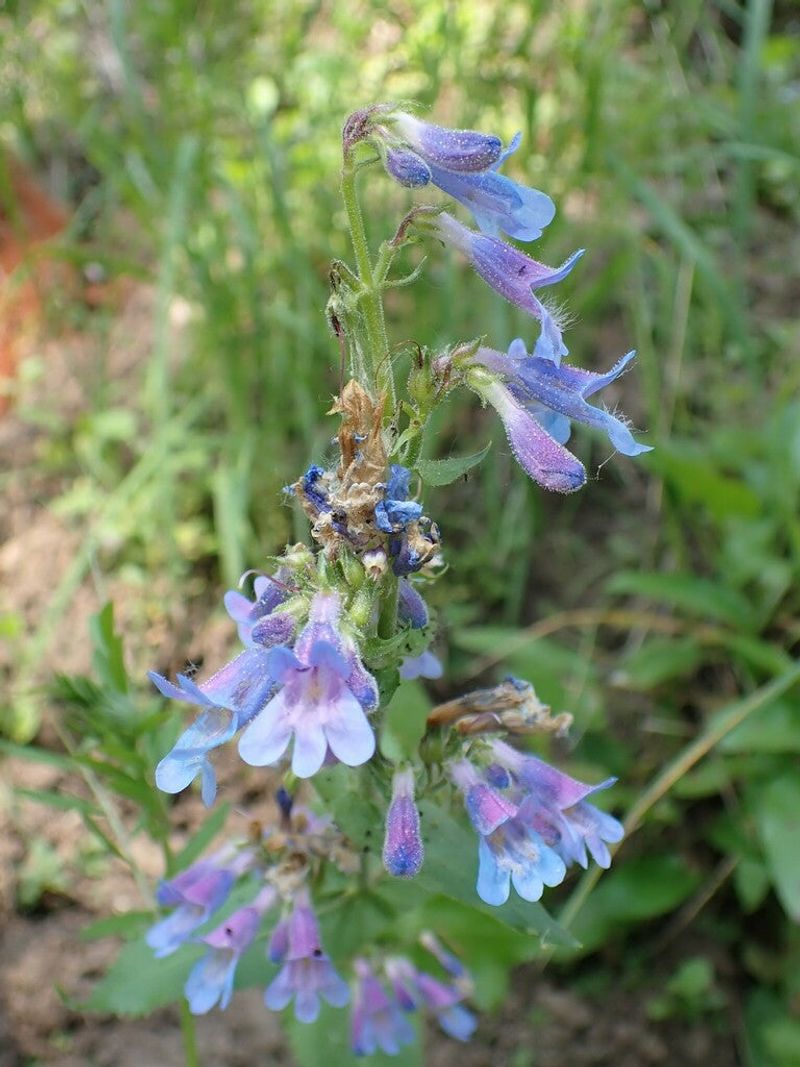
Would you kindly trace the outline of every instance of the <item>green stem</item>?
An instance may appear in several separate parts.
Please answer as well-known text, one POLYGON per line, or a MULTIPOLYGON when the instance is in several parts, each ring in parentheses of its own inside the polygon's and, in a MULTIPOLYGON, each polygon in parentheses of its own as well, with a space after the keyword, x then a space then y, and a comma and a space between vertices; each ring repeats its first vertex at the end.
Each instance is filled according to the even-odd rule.
POLYGON ((376 388, 379 393, 387 393, 389 412, 395 409, 395 390, 385 323, 381 290, 374 273, 362 215, 356 189, 356 171, 351 152, 345 152, 342 176, 342 191, 359 278, 362 288, 360 296, 364 319, 367 345, 376 388))
POLYGON ((399 593, 399 583, 395 575, 388 575, 385 581, 383 594, 380 600, 380 608, 378 622, 378 636, 384 639, 392 638, 397 628, 397 616, 399 593))
POLYGON ((181 1028, 183 1039, 185 1067, 200 1067, 200 1061, 198 1052, 196 1031, 194 1018, 186 1001, 182 999, 180 1009, 181 1028))

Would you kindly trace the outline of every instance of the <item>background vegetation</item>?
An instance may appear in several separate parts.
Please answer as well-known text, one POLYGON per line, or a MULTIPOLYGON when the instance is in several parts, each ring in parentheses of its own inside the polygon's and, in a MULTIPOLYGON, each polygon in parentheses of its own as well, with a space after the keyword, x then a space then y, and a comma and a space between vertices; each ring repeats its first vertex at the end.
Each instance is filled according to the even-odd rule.
MULTIPOLYGON (((169 0, 132 6, 118 0, 7 0, 0 8, 0 204, 13 219, 12 155, 71 208, 68 228, 48 245, 71 281, 52 286, 47 307, 51 336, 90 335, 95 356, 81 371, 85 403, 68 415, 41 387, 50 372, 42 349, 19 368, 13 417, 30 429, 37 446, 3 475, 6 490, 47 479, 49 508, 82 536, 41 612, 32 618, 0 599, 0 622, 8 645, 6 751, 31 739, 39 728, 48 650, 80 584, 128 582, 127 628, 157 666, 165 666, 153 620, 173 619, 176 649, 242 571, 299 534, 299 516, 281 500, 280 488, 324 452, 331 429, 322 416, 338 383, 338 354, 323 317, 329 260, 348 255, 336 187, 340 125, 349 110, 375 100, 414 99, 441 122, 525 136, 508 172, 550 192, 561 210, 534 253, 552 263, 582 245, 590 252, 563 288, 579 328, 567 336, 575 363, 602 370, 632 346, 640 353, 621 405, 656 448, 645 460, 605 463, 607 446, 578 433, 577 449, 597 478, 577 497, 547 499, 514 468, 497 422, 467 403, 451 406, 437 436, 437 455, 474 451, 494 437, 490 457, 469 479, 440 491, 427 510, 442 517, 451 572, 438 589, 450 692, 509 670, 532 679, 542 699, 574 713, 581 761, 620 776, 617 799, 641 827, 586 904, 579 888, 566 906, 589 958, 572 974, 602 990, 612 981, 634 989, 656 952, 665 963, 652 1018, 736 1018, 740 1061, 758 1067, 790 1067, 800 1062, 800 852, 798 846, 800 707, 791 661, 800 640, 800 328, 797 323, 800 201, 800 15, 795 5, 766 0, 442 3, 169 0), (127 374, 119 375, 119 308, 133 289, 146 292, 147 339, 127 374)), ((529 326, 456 262, 433 252, 423 286, 397 291, 390 305, 392 339, 431 345, 485 334, 498 348, 529 326)), ((59 682, 56 720, 77 745, 87 727, 74 708, 118 708, 107 687, 122 691, 105 616, 94 633, 102 668, 90 691, 59 682)), ((409 201, 406 193, 376 173, 368 218, 376 241, 391 229, 409 201)))

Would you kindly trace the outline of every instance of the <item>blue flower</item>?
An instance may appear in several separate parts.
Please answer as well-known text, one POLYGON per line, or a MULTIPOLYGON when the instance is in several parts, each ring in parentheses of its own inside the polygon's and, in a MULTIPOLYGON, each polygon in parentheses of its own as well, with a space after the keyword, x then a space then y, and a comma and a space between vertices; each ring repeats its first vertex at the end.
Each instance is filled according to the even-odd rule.
POLYGON ((400 465, 391 465, 390 470, 390 478, 385 489, 384 498, 375 506, 375 518, 378 529, 389 534, 396 533, 406 528, 409 523, 417 521, 422 515, 423 509, 421 504, 407 499, 409 493, 411 472, 400 465))
POLYGON ((452 129, 425 122, 405 112, 397 112, 392 117, 392 127, 398 131, 403 141, 429 165, 433 165, 458 173, 480 173, 502 159, 502 141, 498 136, 470 130, 452 129))
POLYGON ((303 890, 297 895, 280 947, 283 964, 282 969, 266 990, 264 998, 266 1007, 279 1012, 294 999, 296 1020, 305 1023, 312 1023, 318 1016, 321 997, 334 1007, 343 1007, 349 1000, 349 989, 321 948, 318 925, 307 891, 303 890))
POLYGON ((170 880, 161 882, 156 895, 157 902, 162 906, 174 908, 173 912, 149 929, 145 939, 158 959, 173 953, 225 902, 238 876, 250 862, 249 854, 244 853, 237 856, 224 853, 197 862, 170 880))
POLYGON ((351 766, 358 766, 371 758, 375 747, 374 734, 364 711, 375 706, 378 698, 376 683, 363 666, 354 645, 337 629, 342 603, 338 594, 318 592, 312 602, 308 623, 298 638, 293 651, 281 646, 269 652, 269 668, 280 685, 278 692, 266 703, 241 737, 238 749, 243 760, 253 766, 263 766, 277 762, 283 755, 293 737, 292 770, 299 777, 310 777, 321 768, 329 748, 338 759, 351 766))
POLYGON ((256 640, 253 636, 253 628, 267 616, 271 615, 280 604, 288 597, 290 590, 287 585, 289 578, 288 568, 280 567, 274 577, 258 575, 254 582, 255 602, 251 601, 237 590, 229 590, 224 597, 224 605, 230 617, 237 623, 240 639, 244 645, 251 647, 254 643, 265 644, 271 643, 263 640, 263 630, 261 640, 256 640))
POLYGON ((582 463, 545 430, 537 419, 514 397, 509 388, 498 381, 480 384, 476 390, 494 407, 501 418, 515 459, 530 477, 544 487, 552 491, 570 493, 582 488, 586 480, 586 472, 582 463))
POLYGON ((380 1049, 388 1055, 397 1055, 402 1047, 413 1043, 415 1036, 414 1029, 395 998, 388 995, 384 987, 365 960, 358 958, 353 962, 357 980, 351 1023, 351 1045, 356 1056, 370 1056, 380 1049))
POLYGON ((524 241, 535 240, 555 216, 555 207, 550 197, 540 191, 520 184, 496 171, 518 149, 521 138, 518 133, 504 151, 500 138, 472 131, 446 130, 401 113, 395 116, 393 126, 383 134, 391 140, 394 133, 400 135, 406 147, 393 145, 387 149, 385 162, 388 173, 406 187, 421 187, 431 182, 461 203, 471 211, 480 230, 495 237, 502 231, 511 237, 524 241))
POLYGON ((515 456, 530 476, 547 488, 569 493, 585 483, 585 470, 576 458, 562 446, 570 435, 570 419, 603 430, 617 451, 633 457, 649 451, 650 447, 637 442, 625 422, 616 415, 588 403, 587 398, 617 379, 636 355, 631 351, 603 375, 564 364, 559 365, 545 357, 527 354, 524 343, 517 338, 505 354, 483 347, 478 350, 472 362, 504 377, 505 383, 479 384, 478 390, 497 410, 503 420, 515 456))
POLYGON ((383 856, 384 868, 395 877, 411 878, 417 875, 421 869, 424 857, 424 848, 421 835, 419 814, 414 801, 414 779, 412 770, 408 768, 394 773, 391 802, 387 811, 383 856))
POLYGON ((413 680, 419 678, 425 678, 433 680, 441 678, 443 674, 443 666, 440 659, 429 648, 416 657, 406 657, 402 660, 399 670, 400 677, 404 680, 413 680))
POLYGON ((569 352, 564 344, 558 317, 534 295, 534 290, 554 285, 566 277, 584 253, 582 249, 575 252, 558 268, 550 267, 535 260, 503 241, 471 230, 446 213, 440 213, 432 224, 435 231, 441 240, 462 252, 485 281, 504 298, 541 322, 541 332, 535 347, 535 354, 557 363, 569 352))
POLYGON ((453 957, 447 954, 459 970, 459 980, 455 983, 444 983, 426 972, 419 970, 406 957, 391 957, 386 962, 386 972, 391 982, 394 995, 405 1011, 413 1011, 421 1007, 430 1010, 443 1030, 450 1036, 462 1041, 468 1041, 477 1026, 475 1016, 461 1003, 465 996, 464 987, 471 984, 462 965, 453 957))
POLYGON ((235 973, 240 957, 253 941, 258 931, 263 915, 277 900, 276 890, 270 886, 264 889, 250 905, 238 909, 210 933, 201 939, 208 947, 207 953, 193 967, 185 983, 184 992, 193 1015, 207 1014, 218 1002, 223 1011, 228 1005, 232 996, 235 973))
POLYGON ((429 613, 424 599, 408 579, 400 579, 398 593, 398 617, 401 622, 407 623, 414 629, 421 629, 428 625, 429 619, 429 613))
POLYGON ((165 697, 192 703, 206 709, 181 735, 172 750, 161 760, 156 769, 156 785, 165 792, 177 793, 186 788, 197 776, 201 774, 203 802, 208 806, 212 805, 216 794, 216 776, 208 757, 211 751, 225 743, 264 706, 276 683, 269 662, 269 654, 263 647, 253 647, 244 651, 200 686, 184 675, 179 675, 177 686, 155 672, 149 672, 148 677, 165 697))

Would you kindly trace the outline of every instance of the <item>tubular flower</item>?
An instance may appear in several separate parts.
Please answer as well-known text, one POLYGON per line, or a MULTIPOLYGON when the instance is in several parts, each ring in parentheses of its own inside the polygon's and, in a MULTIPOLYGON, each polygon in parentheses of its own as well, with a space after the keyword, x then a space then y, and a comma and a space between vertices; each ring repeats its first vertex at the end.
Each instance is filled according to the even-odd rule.
POLYGON ((365 960, 358 958, 353 962, 357 980, 351 1023, 351 1040, 354 1053, 359 1056, 371 1055, 379 1049, 389 1055, 397 1055, 403 1046, 413 1043, 415 1035, 414 1030, 397 1001, 388 995, 384 987, 365 960))
POLYGON ((503 742, 495 741, 492 746, 494 759, 509 771, 515 788, 524 796, 519 813, 520 819, 543 838, 567 864, 576 863, 585 868, 588 864, 587 850, 599 865, 608 868, 611 858, 607 845, 618 843, 624 836, 623 826, 618 820, 589 803, 586 798, 592 794, 610 787, 617 780, 612 777, 594 786, 583 783, 559 771, 538 758, 519 752, 503 742))
POLYGON ((233 621, 237 623, 240 639, 245 646, 252 645, 251 634, 254 626, 266 616, 271 615, 275 610, 289 595, 287 584, 289 577, 288 568, 280 567, 274 577, 259 575, 255 578, 253 586, 255 595, 255 601, 251 601, 237 590, 229 590, 223 597, 226 610, 233 621))
POLYGON ((540 191, 520 184, 497 172, 499 168, 519 147, 521 138, 518 133, 504 150, 500 138, 472 131, 451 130, 429 124, 405 113, 397 113, 390 128, 383 127, 383 136, 390 141, 399 136, 403 144, 394 143, 386 150, 385 163, 389 175, 406 187, 417 188, 432 183, 471 211, 479 228, 485 233, 495 236, 501 231, 514 238, 524 241, 535 240, 555 216, 555 207, 550 197, 540 191))
POLYGON ((237 877, 246 867, 250 857, 246 852, 237 857, 220 855, 216 859, 212 857, 196 863, 170 880, 161 882, 156 895, 157 902, 162 906, 174 908, 173 912, 150 928, 146 935, 146 942, 154 951, 156 958, 162 958, 175 952, 226 900, 237 877))
POLYGON ((563 446, 570 435, 570 419, 603 430, 617 450, 628 456, 635 456, 651 450, 649 446, 637 442, 625 422, 616 415, 588 403, 587 398, 617 379, 631 362, 636 353, 630 352, 603 375, 567 365, 559 365, 547 358, 535 354, 528 356, 523 341, 515 339, 506 354, 484 347, 479 348, 473 358, 474 365, 504 376, 505 383, 495 379, 488 381, 480 374, 468 379, 473 388, 494 406, 500 415, 515 457, 528 475, 547 489, 570 493, 585 485, 586 475, 584 466, 563 446))
POLYGON ((606 373, 600 374, 565 364, 560 366, 536 354, 528 355, 524 342, 519 338, 511 342, 507 355, 485 347, 478 348, 474 362, 505 377, 510 392, 558 443, 563 444, 569 437, 571 419, 604 431, 617 450, 627 456, 635 456, 651 450, 649 446, 636 442, 625 422, 611 413, 588 403, 587 398, 617 380, 626 370, 636 355, 633 351, 626 354, 606 373))
POLYGON ((479 864, 477 891, 483 901, 496 907, 507 901, 512 883, 519 896, 528 901, 539 901, 545 886, 559 885, 566 873, 565 863, 537 832, 520 817, 520 808, 515 802, 481 776, 469 761, 463 760, 449 767, 451 776, 462 791, 468 815, 479 836, 479 864))
POLYGON ((392 957, 386 961, 385 969, 398 1002, 407 1011, 425 1008, 432 1013, 443 1030, 449 1035, 461 1041, 468 1041, 477 1026, 475 1016, 462 1004, 465 994, 456 984, 446 983, 417 968, 406 957, 392 957))
POLYGON ((195 964, 187 979, 184 990, 192 1015, 205 1014, 218 1003, 224 1011, 231 999, 236 968, 242 954, 252 943, 258 931, 263 915, 277 900, 276 890, 269 886, 264 888, 251 904, 238 909, 214 930, 200 940, 208 946, 207 954, 195 964))
POLYGON ((567 276, 584 253, 583 249, 576 251, 558 268, 549 267, 533 259, 501 240, 471 230, 446 213, 440 213, 431 224, 442 241, 463 253, 480 276, 498 293, 508 301, 530 314, 541 323, 541 332, 535 347, 535 354, 557 363, 569 352, 563 341, 557 317, 533 294, 535 290, 556 284, 567 276))
POLYGON ((252 647, 245 650, 200 686, 184 675, 178 675, 178 686, 154 672, 149 672, 148 677, 164 696, 198 705, 206 709, 178 739, 174 747, 158 764, 155 775, 157 787, 168 793, 178 793, 188 786, 197 775, 201 774, 203 802, 210 807, 216 796, 216 776, 208 757, 211 751, 225 743, 263 707, 276 684, 269 663, 269 653, 263 647, 252 647))
POLYGON ((385 836, 383 850, 383 863, 387 871, 396 877, 411 878, 419 873, 424 859, 424 848, 421 836, 419 814, 414 801, 414 779, 412 770, 408 768, 395 773, 392 788, 392 799, 387 812, 385 836))
POLYGON ((357 766, 369 760, 375 750, 375 737, 363 710, 377 703, 377 685, 362 665, 354 646, 336 629, 342 602, 338 594, 319 592, 311 603, 308 623, 298 638, 293 651, 281 646, 269 652, 269 668, 281 687, 244 732, 239 742, 239 752, 244 761, 254 766, 262 766, 278 762, 293 736, 292 770, 300 778, 310 777, 321 768, 329 748, 335 757, 349 766, 357 766))
POLYGON ((282 969, 266 990, 264 999, 268 1009, 280 1011, 295 999, 295 1016, 299 1022, 310 1023, 318 1017, 321 997, 334 1007, 343 1007, 349 1001, 349 989, 321 948, 318 925, 307 891, 302 891, 297 897, 286 928, 285 951, 282 969))

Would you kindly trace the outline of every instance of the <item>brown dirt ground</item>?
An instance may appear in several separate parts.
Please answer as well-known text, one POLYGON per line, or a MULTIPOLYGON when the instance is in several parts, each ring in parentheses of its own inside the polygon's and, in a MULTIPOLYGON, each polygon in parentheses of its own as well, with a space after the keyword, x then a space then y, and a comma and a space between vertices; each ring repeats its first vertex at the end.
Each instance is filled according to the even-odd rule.
MULTIPOLYGON (((180 1027, 172 1009, 139 1021, 86 1016, 68 1006, 86 996, 115 953, 114 940, 83 942, 78 936, 82 926, 99 917, 142 906, 137 890, 122 863, 91 859, 91 844, 77 814, 46 809, 15 794, 16 789, 53 789, 65 784, 58 770, 11 758, 0 763, 0 1067, 178 1067, 182 1062, 180 1027), (64 869, 64 883, 43 895, 32 913, 18 909, 18 893, 27 858, 35 841, 46 841, 64 869)), ((427 1060, 431 1067, 565 1067, 671 1067, 729 1067, 737 1061, 733 1043, 703 1024, 652 1023, 645 1012, 650 989, 633 994, 612 989, 599 996, 578 995, 553 978, 522 971, 501 1014, 482 1019, 476 1038, 466 1048, 431 1033, 427 1060)), ((81 533, 48 506, 63 488, 36 468, 45 433, 11 413, 0 422, 0 469, 6 469, 5 508, 0 517, 0 614, 14 612, 33 630, 46 613, 53 588, 80 543, 81 533)), ((199 1040, 205 1066, 230 1067, 271 1063, 291 1064, 277 1018, 264 1009, 258 990, 237 994, 228 1012, 199 1020, 199 1040)), ((67 420, 77 418, 85 404, 85 384, 99 358, 94 339, 74 335, 47 343, 43 351, 47 371, 29 400, 67 420)), ((88 668, 87 621, 102 601, 96 583, 88 577, 55 627, 43 671, 80 671, 88 668)), ((112 371, 117 383, 133 382, 150 339, 145 324, 152 321, 152 294, 143 289, 130 293, 120 309, 116 329, 125 344, 108 344, 108 352, 126 353, 112 371)), ((185 617, 176 625, 131 626, 134 669, 173 658, 188 630, 185 617)), ((193 633, 192 653, 219 661, 225 638, 216 622, 193 633)), ((229 768, 221 776, 246 804, 264 792, 264 782, 249 777, 239 763, 234 783, 229 768)), ((189 796, 176 805, 176 832, 179 838, 200 816, 199 800, 189 796)), ((116 579, 109 584, 123 620, 135 617, 135 592, 116 579)), ((143 870, 154 880, 160 874, 159 857, 153 846, 138 840, 134 845, 143 870)), ((9 664, 0 651, 0 675, 9 664)))

